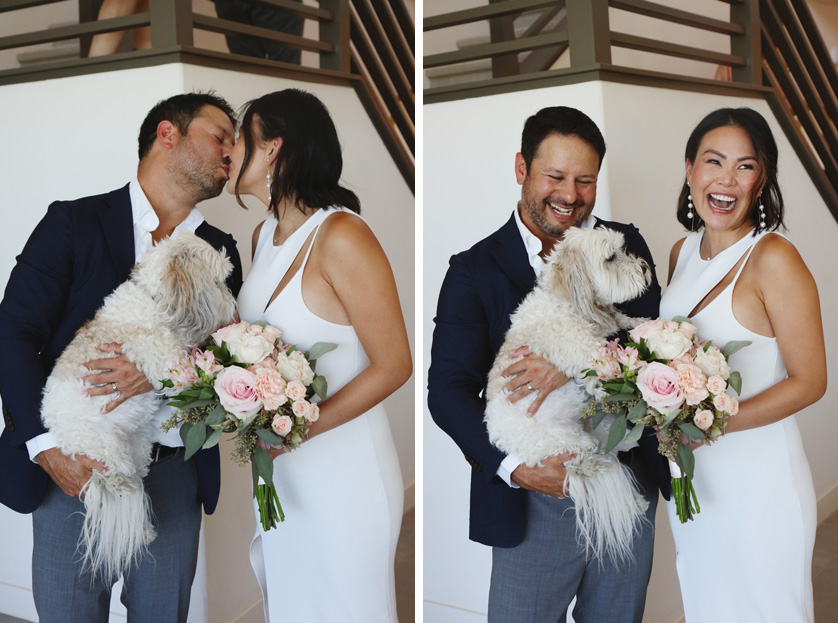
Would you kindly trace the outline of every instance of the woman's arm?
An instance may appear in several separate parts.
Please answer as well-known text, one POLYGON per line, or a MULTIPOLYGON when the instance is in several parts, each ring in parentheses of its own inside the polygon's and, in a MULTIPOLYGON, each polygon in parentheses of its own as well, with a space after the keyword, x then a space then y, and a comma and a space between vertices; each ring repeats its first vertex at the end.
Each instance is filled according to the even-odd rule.
POLYGON ((325 221, 316 240, 308 270, 317 269, 320 277, 330 286, 354 329, 370 361, 369 366, 342 388, 320 404, 320 418, 311 427, 309 437, 321 434, 355 418, 382 401, 405 383, 412 373, 412 359, 395 281, 388 260, 373 233, 361 219, 349 214, 335 214, 325 221))
POLYGON ((825 394, 827 383, 826 358, 818 292, 814 279, 796 249, 790 242, 779 236, 766 236, 755 248, 734 291, 734 313, 740 323, 761 334, 775 336, 788 373, 787 378, 753 397, 742 402, 739 413, 728 421, 727 432, 746 430, 777 422, 819 400, 825 394))

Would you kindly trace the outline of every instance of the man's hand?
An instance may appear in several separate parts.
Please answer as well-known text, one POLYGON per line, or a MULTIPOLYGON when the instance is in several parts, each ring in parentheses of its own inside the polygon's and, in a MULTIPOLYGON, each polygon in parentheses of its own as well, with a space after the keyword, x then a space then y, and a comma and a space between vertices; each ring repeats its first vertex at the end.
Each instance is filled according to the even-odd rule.
POLYGON ((113 394, 114 398, 103 409, 103 413, 108 413, 131 397, 153 390, 153 386, 138 368, 122 354, 121 345, 111 343, 100 346, 100 350, 107 353, 113 353, 115 356, 90 361, 84 364, 88 369, 99 372, 83 377, 84 381, 93 386, 85 390, 88 396, 98 396, 113 394))
POLYGON ((82 489, 91 477, 93 469, 106 470, 105 464, 101 462, 79 454, 75 458, 67 456, 59 448, 52 448, 39 453, 35 458, 38 463, 58 486, 69 496, 79 498, 82 489))
POLYGON ((519 465, 511 474, 512 481, 523 488, 554 497, 561 498, 565 497, 564 483, 566 475, 565 462, 575 457, 576 453, 567 453, 545 458, 541 467, 529 467, 523 464, 519 465))
POLYGON ((501 375, 505 377, 513 377, 503 388, 512 392, 508 399, 512 403, 519 401, 533 392, 537 391, 537 396, 528 409, 527 416, 531 417, 535 414, 550 392, 562 386, 569 381, 568 377, 551 363, 541 356, 531 352, 526 345, 510 352, 511 357, 524 356, 521 360, 511 365, 501 375))

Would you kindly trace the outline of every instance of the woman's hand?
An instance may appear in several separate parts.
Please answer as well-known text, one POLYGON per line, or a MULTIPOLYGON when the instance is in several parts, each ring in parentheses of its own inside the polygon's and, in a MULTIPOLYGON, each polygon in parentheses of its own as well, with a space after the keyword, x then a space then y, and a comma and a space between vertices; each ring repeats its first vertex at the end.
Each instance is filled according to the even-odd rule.
POLYGON ((549 393, 569 382, 569 378, 551 363, 541 356, 531 352, 527 346, 523 346, 510 352, 511 357, 523 356, 523 359, 509 366, 501 375, 512 379, 503 387, 512 394, 507 398, 510 402, 515 403, 533 392, 537 392, 537 396, 527 411, 527 416, 531 417, 537 412, 549 393))
POLYGON ((114 398, 102 408, 103 413, 109 413, 131 397, 151 391, 153 387, 143 373, 138 370, 135 364, 127 359, 122 353, 121 344, 110 343, 100 346, 100 350, 106 353, 112 353, 114 356, 89 361, 84 364, 86 368, 98 372, 83 377, 83 381, 91 386, 84 392, 89 396, 99 396, 113 394, 114 398))

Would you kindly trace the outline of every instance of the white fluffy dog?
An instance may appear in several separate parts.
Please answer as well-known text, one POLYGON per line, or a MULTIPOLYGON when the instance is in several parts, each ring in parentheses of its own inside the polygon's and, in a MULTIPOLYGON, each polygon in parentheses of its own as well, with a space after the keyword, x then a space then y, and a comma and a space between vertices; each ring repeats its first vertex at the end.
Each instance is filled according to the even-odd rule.
POLYGON ((651 275, 646 262, 623 252, 623 234, 611 230, 570 228, 550 255, 534 289, 523 301, 511 317, 511 326, 489 374, 485 420, 492 444, 530 466, 538 465, 545 458, 567 452, 578 454, 566 464, 565 490, 575 503, 578 535, 588 551, 601 560, 606 553, 614 560, 630 558, 631 541, 649 503, 636 491, 631 471, 619 462, 615 452, 604 453, 607 431, 604 423, 593 431, 589 420, 582 420, 580 412, 590 401, 590 395, 574 379, 586 365, 593 350, 604 346, 607 337, 619 329, 633 327, 636 323, 615 309, 614 305, 638 297, 649 284, 651 275), (525 414, 536 394, 514 403, 508 401, 509 392, 502 387, 510 380, 501 376, 504 370, 519 359, 510 356, 510 351, 525 345, 551 362, 572 380, 549 395, 532 418, 525 414))
POLYGON ((181 356, 220 326, 233 321, 236 303, 224 281, 233 269, 229 258, 193 234, 184 233, 158 243, 133 270, 130 278, 105 299, 103 306, 78 332, 57 361, 45 387, 41 414, 44 424, 52 432, 61 450, 68 455, 83 454, 106 464, 107 471, 94 471, 83 492, 86 513, 79 545, 84 567, 95 576, 116 577, 141 555, 156 536, 142 479, 147 474, 151 459, 152 441, 149 423, 160 405, 153 391, 130 398, 107 415, 101 411, 114 395, 87 397, 82 377, 91 372, 81 364, 101 357, 100 344, 120 343, 125 354, 158 390, 166 367, 166 359, 181 356))

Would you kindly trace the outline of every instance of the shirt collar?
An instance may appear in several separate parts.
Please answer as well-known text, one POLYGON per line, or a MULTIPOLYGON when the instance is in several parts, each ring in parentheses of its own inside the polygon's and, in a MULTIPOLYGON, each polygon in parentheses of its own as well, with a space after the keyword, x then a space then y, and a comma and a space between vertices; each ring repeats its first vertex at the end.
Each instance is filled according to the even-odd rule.
MULTIPOLYGON (((133 224, 136 232, 147 233, 155 231, 159 225, 159 220, 155 212, 136 177, 129 184, 129 194, 131 202, 133 224)), ((173 234, 184 230, 193 234, 205 219, 197 207, 193 207, 189 214, 175 229, 173 234)))
MULTIPOLYGON (((527 227, 523 222, 520 215, 520 211, 517 207, 514 211, 514 218, 526 250, 529 262, 536 275, 540 274, 544 266, 544 262, 539 254, 542 249, 542 243, 527 227)), ((596 223, 595 217, 592 214, 578 226, 582 229, 592 229, 596 223)))

